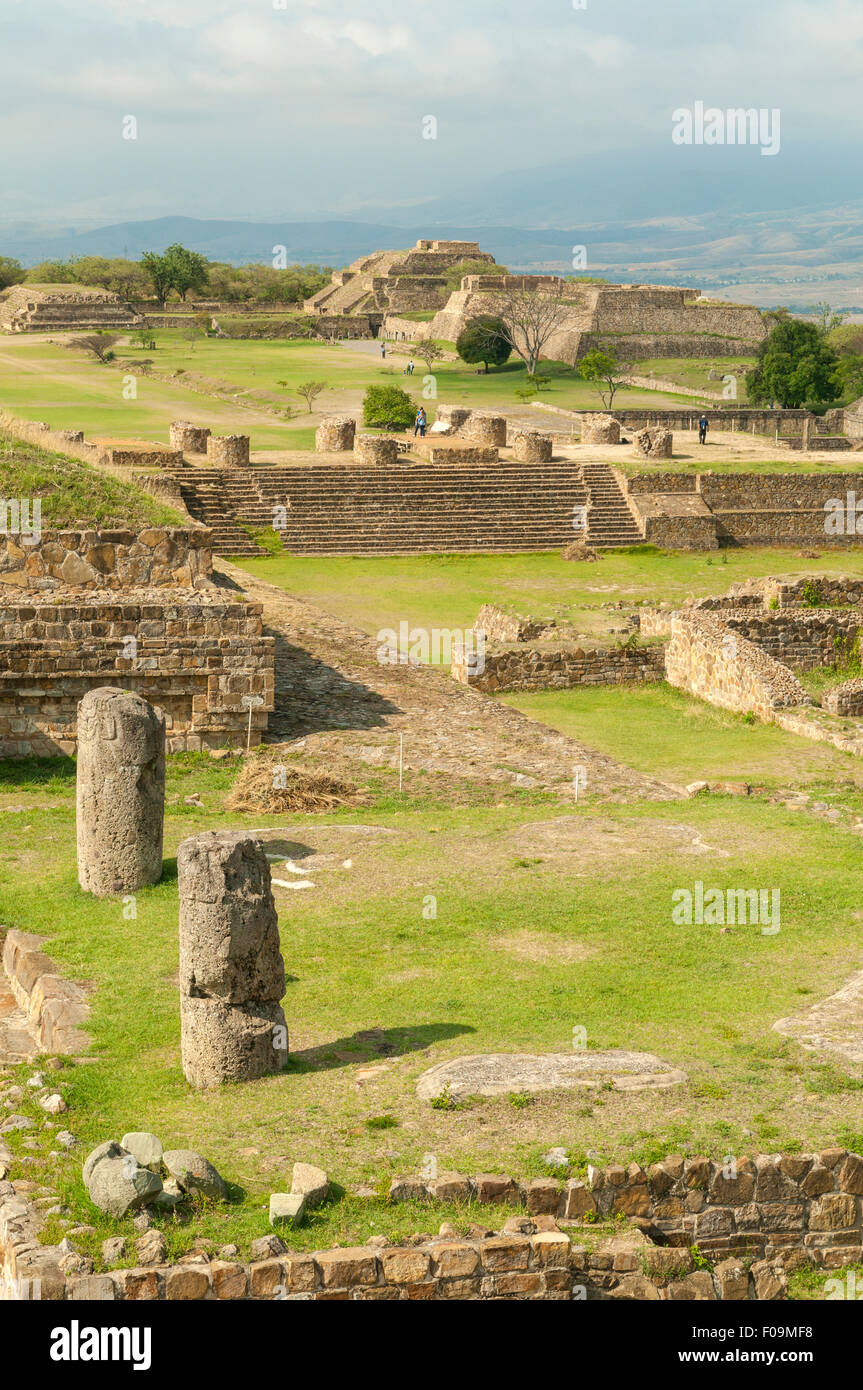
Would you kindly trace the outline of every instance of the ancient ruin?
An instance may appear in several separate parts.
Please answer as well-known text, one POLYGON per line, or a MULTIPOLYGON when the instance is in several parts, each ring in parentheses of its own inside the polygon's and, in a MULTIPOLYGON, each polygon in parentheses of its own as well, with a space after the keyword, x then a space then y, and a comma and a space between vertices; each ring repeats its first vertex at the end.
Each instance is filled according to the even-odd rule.
POLYGON ((133 892, 157 882, 161 876, 165 777, 165 721, 163 713, 133 692, 105 686, 88 692, 78 707, 77 824, 78 880, 84 890, 100 897, 133 892))
POLYGON ((178 850, 178 875, 180 899, 180 979, 183 1071, 188 1082, 197 1089, 253 1079, 281 1070, 287 1063, 288 1038, 284 1015, 279 1003, 285 991, 285 975, 267 857, 259 840, 243 832, 214 831, 185 840, 178 850))
POLYGON ((0 331, 15 333, 31 331, 109 330, 126 329, 142 325, 145 319, 135 312, 115 294, 103 289, 75 284, 21 284, 13 286, 0 296, 0 331))

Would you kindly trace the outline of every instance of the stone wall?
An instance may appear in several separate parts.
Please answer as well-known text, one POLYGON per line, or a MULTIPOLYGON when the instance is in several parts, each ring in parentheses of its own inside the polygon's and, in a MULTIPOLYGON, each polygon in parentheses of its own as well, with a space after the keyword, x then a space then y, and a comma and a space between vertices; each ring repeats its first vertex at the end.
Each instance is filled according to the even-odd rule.
POLYGON ((0 757, 48 756, 75 752, 78 703, 87 691, 103 684, 133 690, 165 711, 168 749, 172 752, 226 746, 245 746, 250 717, 241 697, 258 694, 263 702, 252 711, 252 742, 258 744, 274 702, 274 639, 263 635, 260 605, 226 601, 208 594, 161 590, 69 596, 65 603, 37 595, 25 602, 0 599, 0 757))
POLYGON ((836 1146, 813 1154, 755 1155, 717 1163, 706 1157, 673 1155, 644 1169, 635 1163, 588 1169, 585 1179, 541 1178, 522 1184, 503 1174, 444 1174, 429 1182, 406 1178, 393 1181, 389 1199, 452 1202, 524 1204, 527 1215, 508 1218, 501 1231, 462 1238, 456 1235, 422 1236, 398 1246, 379 1236, 366 1245, 303 1253, 290 1250, 275 1233, 253 1242, 251 1261, 211 1259, 204 1253, 181 1264, 140 1266, 96 1274, 64 1272, 62 1248, 38 1243, 45 1217, 13 1182, 0 1182, 0 1284, 15 1297, 56 1301, 369 1300, 395 1301, 516 1299, 525 1300, 777 1301, 787 1298, 787 1271, 812 1264, 826 1270, 849 1267, 863 1259, 861 1220, 863 1157, 836 1146), (593 1221, 635 1219, 610 1236, 590 1231, 593 1221), (693 1249, 711 1266, 697 1268, 693 1249))
POLYGON ((829 712, 839 716, 854 717, 863 715, 863 678, 854 678, 831 688, 824 692, 821 699, 822 707, 829 712))
POLYGON ((80 1025, 86 1021, 90 1012, 84 988, 75 982, 63 978, 55 961, 39 949, 48 938, 11 929, 6 934, 3 946, 2 963, 16 1001, 25 1014, 29 1030, 41 1052, 72 1056, 84 1053, 90 1045, 90 1039, 80 1025))
POLYGON ((692 611, 685 616, 678 614, 672 618, 670 639, 665 649, 666 677, 670 684, 714 705, 740 713, 753 712, 768 723, 778 707, 792 707, 811 703, 805 691, 790 670, 751 642, 730 630, 724 621, 705 613, 692 611))
POLYGON ((852 649, 863 627, 863 612, 848 613, 829 609, 789 609, 772 612, 759 611, 751 608, 723 610, 722 619, 728 629, 739 634, 778 661, 794 669, 803 670, 835 665, 852 649))
POLYGON ((579 686, 631 682, 660 681, 665 678, 664 649, 660 646, 629 648, 585 648, 549 640, 541 645, 485 646, 481 671, 470 664, 470 654, 461 646, 454 646, 451 673, 455 679, 475 689, 485 692, 567 689, 579 686))
POLYGON ((212 561, 211 532, 204 528, 150 527, 138 533, 123 530, 45 531, 32 546, 27 536, 0 533, 0 587, 42 593, 64 590, 79 590, 175 587, 198 589, 210 582, 212 561))

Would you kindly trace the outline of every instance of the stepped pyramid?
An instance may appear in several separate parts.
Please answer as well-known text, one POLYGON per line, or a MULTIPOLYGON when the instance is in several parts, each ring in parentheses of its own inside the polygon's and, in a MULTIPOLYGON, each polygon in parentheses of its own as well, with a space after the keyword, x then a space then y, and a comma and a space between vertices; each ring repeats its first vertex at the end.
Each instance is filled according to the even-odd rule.
POLYGON ((481 251, 477 242, 421 240, 410 250, 382 251, 360 258, 345 269, 335 272, 330 283, 304 303, 306 312, 322 315, 362 315, 442 309, 449 298, 443 272, 465 261, 484 261, 491 271, 496 264, 493 255, 481 251))
POLYGON ((124 329, 144 324, 144 318, 136 313, 115 294, 103 289, 73 284, 34 285, 21 284, 12 287, 0 301, 0 329, 7 332, 124 329))

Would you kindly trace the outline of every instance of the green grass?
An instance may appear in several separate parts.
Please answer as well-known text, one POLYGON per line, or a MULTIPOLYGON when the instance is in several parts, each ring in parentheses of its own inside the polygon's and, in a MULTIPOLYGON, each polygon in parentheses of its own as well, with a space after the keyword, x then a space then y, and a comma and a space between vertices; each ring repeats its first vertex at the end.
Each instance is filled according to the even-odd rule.
POLYGON ((136 531, 151 525, 182 525, 186 520, 179 513, 134 485, 66 455, 50 452, 35 445, 18 440, 8 430, 0 429, 0 493, 9 498, 41 499, 42 527, 61 528, 77 525, 128 528, 136 531))
POLYGON ((713 554, 660 551, 648 546, 606 553, 594 564, 567 562, 557 552, 499 555, 426 555, 411 557, 312 557, 281 553, 275 556, 241 561, 246 570, 318 605, 374 635, 383 628, 397 628, 400 619, 425 628, 471 628, 482 603, 493 602, 537 618, 574 622, 587 636, 623 624, 623 616, 609 605, 666 602, 677 606, 690 596, 725 594, 731 583, 752 576, 818 573, 863 574, 863 558, 856 552, 823 552, 815 560, 790 549, 731 549, 713 554))
MULTIPOLYGON (((91 984, 93 1061, 58 1074, 71 1107, 64 1121, 82 1141, 76 1155, 47 1161, 75 1218, 95 1224, 99 1238, 118 1229, 93 1213, 80 1184, 80 1161, 91 1146, 130 1128, 151 1128, 168 1144, 204 1152, 233 1185, 230 1208, 198 1209, 183 1226, 164 1216, 175 1253, 201 1233, 242 1245, 267 1230, 266 1195, 286 1188, 294 1160, 321 1162, 341 1189, 366 1181, 383 1194, 392 1175, 417 1171, 430 1152, 444 1169, 541 1175, 548 1145, 565 1145, 576 1167, 591 1152, 600 1161, 640 1159, 675 1149, 714 1154, 829 1143, 842 1127, 863 1129, 863 1092, 857 1082, 822 1065, 770 1031, 773 1020, 802 1007, 800 988, 817 997, 836 988, 859 964, 859 845, 830 826, 764 805, 727 801, 561 808, 547 798, 494 805, 449 806, 443 791, 379 798, 369 807, 319 818, 226 815, 222 803, 235 766, 198 757, 169 758, 170 791, 198 790, 205 807, 168 806, 163 881, 136 894, 136 916, 129 920, 120 901, 88 898, 76 885, 72 764, 61 760, 33 787, 26 767, 7 772, 2 791, 31 804, 0 822, 0 904, 4 923, 43 934, 66 975, 91 984), (284 1075, 211 1093, 190 1092, 179 1065, 176 846, 184 836, 223 825, 264 827, 276 822, 296 847, 350 843, 354 869, 315 873, 316 892, 277 896, 289 983, 284 1003, 291 1034, 291 1065, 284 1075), (418 1101, 413 1088, 422 1070, 459 1052, 568 1050, 574 1025, 585 1027, 590 1048, 619 1046, 655 1051, 689 1073, 690 1085, 667 1093, 536 1096, 528 1106, 508 1096, 437 1110, 418 1101), (782 931, 772 938, 745 926, 728 934, 671 924, 671 893, 697 878, 723 886, 764 885, 782 890, 782 931), (370 841, 337 829, 358 823, 393 833, 370 841), (437 918, 423 918, 426 895, 437 897, 437 918), (561 817, 570 839, 547 838, 561 817), (710 848, 706 855, 688 850, 694 835, 710 848)), ((324 1209, 291 1243, 306 1248, 423 1228, 425 1217, 347 1197, 324 1209)), ((36 1131, 36 1149, 11 1136, 15 1153, 39 1158, 51 1143, 51 1131, 36 1131)))
POLYGON ((746 722, 743 717, 700 701, 663 683, 614 688, 584 687, 570 690, 503 694, 500 702, 643 771, 682 786, 697 780, 754 783, 768 787, 792 786, 821 789, 827 778, 842 784, 843 793, 863 789, 863 766, 859 758, 822 743, 811 742, 768 724, 746 722))

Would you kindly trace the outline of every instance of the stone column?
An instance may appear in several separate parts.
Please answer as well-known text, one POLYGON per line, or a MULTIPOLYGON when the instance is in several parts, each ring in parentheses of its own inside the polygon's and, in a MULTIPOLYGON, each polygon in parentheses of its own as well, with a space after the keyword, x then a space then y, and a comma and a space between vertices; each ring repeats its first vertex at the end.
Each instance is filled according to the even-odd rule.
POLYGON ((260 840, 243 832, 211 831, 183 841, 178 850, 181 1040, 183 1072, 188 1082, 197 1089, 257 1078, 284 1069, 288 1054, 286 1021, 279 1002, 285 992, 285 973, 267 858, 260 840))
POLYGON ((514 434, 512 442, 512 456, 515 461, 528 463, 543 462, 551 461, 553 456, 553 442, 550 436, 537 431, 519 430, 514 434))
POLYGON ((620 422, 607 414, 599 413, 597 414, 584 414, 582 418, 582 429, 581 442, 595 444, 620 444, 621 429, 620 422))
POLYGON ((100 897, 130 892, 157 882, 161 878, 165 775, 165 719, 163 713, 134 692, 102 686, 89 692, 79 703, 77 714, 78 749, 77 772, 77 846, 79 883, 83 889, 100 897))
POLYGON ((480 445, 503 447, 507 444, 507 423, 505 417, 472 413, 464 425, 463 433, 473 442, 480 445))
POLYGON ((182 451, 200 454, 207 454, 207 442, 211 434, 210 429, 184 421, 175 421, 170 424, 170 443, 172 448, 182 451))
POLYGON ((315 438, 316 451, 323 452, 334 452, 351 451, 354 447, 356 428, 356 422, 352 417, 334 416, 324 418, 318 427, 315 438))
POLYGON ((397 464, 398 458, 398 450, 396 441, 384 437, 371 435, 361 435, 356 438, 354 446, 354 457, 357 463, 375 466, 385 466, 389 467, 397 464))
POLYGON ((218 436, 210 435, 206 442, 206 454, 208 462, 230 467, 248 467, 250 463, 250 437, 240 435, 218 436))

